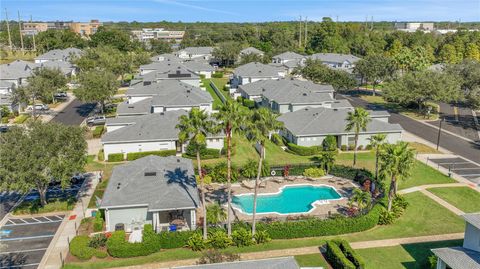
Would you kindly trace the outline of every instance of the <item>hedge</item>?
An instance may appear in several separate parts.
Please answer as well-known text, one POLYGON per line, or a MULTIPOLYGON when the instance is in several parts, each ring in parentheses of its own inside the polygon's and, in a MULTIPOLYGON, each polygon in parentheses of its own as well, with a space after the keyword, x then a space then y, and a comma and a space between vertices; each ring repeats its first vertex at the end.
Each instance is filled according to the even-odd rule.
POLYGON ((248 108, 255 108, 255 101, 248 99, 243 99, 242 102, 243 105, 248 108))
POLYGON ((365 268, 365 263, 362 257, 355 252, 347 241, 342 239, 334 239, 333 242, 337 244, 347 259, 352 262, 355 266, 357 268, 361 269, 365 268))
POLYGON ((355 265, 349 260, 341 250, 339 246, 333 241, 327 241, 326 246, 326 250, 325 255, 327 260, 332 267, 336 269, 356 269, 355 265))
POLYGON ((223 74, 224 76, 223 72, 216 72, 212 74, 211 77, 214 78, 223 78, 223 74))
POLYGON ((323 150, 322 146, 313 146, 309 147, 299 146, 295 144, 291 143, 287 143, 288 150, 295 154, 302 156, 309 156, 319 154, 323 150))
POLYGON ((341 165, 337 165, 337 164, 332 166, 329 172, 329 174, 339 177, 357 181, 363 181, 364 178, 368 178, 372 179, 373 177, 372 173, 369 171, 365 169, 358 169, 347 166, 341 165))
POLYGON ((269 234, 272 239, 287 239, 309 237, 346 234, 363 231, 373 228, 378 224, 380 213, 383 207, 381 204, 376 204, 367 214, 356 217, 341 217, 323 220, 314 218, 305 220, 293 221, 278 221, 270 223, 258 223, 257 230, 264 230, 269 234))
POLYGON ((168 156, 175 156, 176 154, 176 150, 163 150, 159 151, 155 151, 137 152, 127 153, 127 159, 128 161, 132 161, 146 156, 153 155, 165 157, 168 156))
POLYGON ((271 135, 271 141, 275 144, 279 146, 285 146, 284 141, 283 143, 283 139, 279 134, 275 133, 271 135))
POLYGON ((107 241, 107 249, 109 254, 113 257, 122 258, 144 256, 160 251, 161 245, 159 238, 154 231, 151 224, 144 225, 142 243, 129 243, 125 238, 125 231, 117 231, 113 232, 111 236, 107 241))
POLYGON ((104 150, 102 149, 100 149, 98 155, 98 160, 100 161, 104 161, 105 156, 104 155, 104 150))
POLYGON ((98 257, 99 258, 103 258, 107 255, 104 252, 88 246, 90 241, 90 238, 86 235, 82 235, 80 236, 75 236, 71 241, 69 246, 69 250, 72 255, 82 260, 86 260, 90 259, 94 256, 98 257))
MULTIPOLYGON (((200 156, 202 160, 219 158, 221 157, 221 150, 217 149, 209 148, 205 148, 200 151, 200 156)), ((196 153, 192 154, 183 154, 183 157, 194 159, 196 158, 196 153)))
POLYGON ((96 126, 92 133, 93 134, 93 138, 100 138, 104 131, 104 126, 96 126))
POLYGON ((14 123, 17 124, 23 124, 29 117, 30 116, 26 114, 22 114, 18 116, 14 119, 14 123))
POLYGON ((122 153, 113 153, 108 155, 108 162, 119 162, 124 161, 124 154, 122 153))
POLYGON ((197 232, 194 231, 179 231, 175 232, 162 232, 157 235, 159 238, 161 247, 165 249, 180 248, 185 246, 189 238, 195 233, 197 232))
POLYGON ((103 230, 104 222, 104 221, 101 215, 100 211, 98 211, 93 222, 93 228, 94 232, 99 232, 103 230))

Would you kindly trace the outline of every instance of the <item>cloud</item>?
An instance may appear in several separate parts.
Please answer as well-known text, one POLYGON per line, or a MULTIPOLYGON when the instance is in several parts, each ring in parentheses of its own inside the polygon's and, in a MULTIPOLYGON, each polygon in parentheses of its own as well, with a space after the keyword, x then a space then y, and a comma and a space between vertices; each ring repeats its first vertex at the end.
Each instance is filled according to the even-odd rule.
POLYGON ((154 0, 154 2, 162 3, 179 6, 194 9, 212 12, 225 14, 230 15, 238 15, 234 13, 222 10, 209 8, 197 5, 190 4, 178 2, 173 0, 154 0))

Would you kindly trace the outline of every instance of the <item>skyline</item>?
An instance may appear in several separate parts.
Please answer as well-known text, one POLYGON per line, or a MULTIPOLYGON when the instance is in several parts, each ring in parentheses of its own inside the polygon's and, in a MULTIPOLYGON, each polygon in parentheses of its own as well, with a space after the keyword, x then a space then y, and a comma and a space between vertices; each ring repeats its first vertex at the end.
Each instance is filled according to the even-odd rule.
POLYGON ((20 11, 22 21, 30 20, 31 14, 33 21, 54 21, 59 20, 88 21, 92 19, 98 19, 102 21, 123 21, 154 22, 165 21, 178 22, 250 22, 289 21, 298 20, 300 15, 311 21, 319 21, 324 17, 330 17, 335 20, 344 21, 370 21, 373 17, 373 21, 454 21, 471 22, 480 21, 480 1, 472 0, 421 0, 417 1, 411 0, 404 1, 394 0, 340 0, 336 1, 326 0, 302 0, 298 1, 286 0, 264 0, 260 1, 248 0, 244 1, 232 0, 141 0, 137 1, 119 0, 48 0, 44 1, 34 0, 0 0, 1 12, 0 19, 5 20, 5 8, 9 11, 9 20, 17 20, 17 11, 20 11))

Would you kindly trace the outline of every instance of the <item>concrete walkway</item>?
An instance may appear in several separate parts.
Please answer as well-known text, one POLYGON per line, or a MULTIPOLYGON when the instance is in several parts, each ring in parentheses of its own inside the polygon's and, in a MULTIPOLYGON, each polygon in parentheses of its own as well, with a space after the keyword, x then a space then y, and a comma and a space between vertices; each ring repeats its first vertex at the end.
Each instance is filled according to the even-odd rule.
POLYGON ((421 192, 436 202, 455 214, 460 216, 465 214, 466 213, 462 211, 444 200, 430 192, 424 189, 420 191, 421 192))
POLYGON ((99 172, 92 172, 93 175, 87 179, 79 193, 78 201, 71 213, 66 215, 62 223, 57 231, 44 256, 38 268, 53 269, 57 269, 63 267, 62 261, 67 255, 69 248, 69 242, 76 234, 76 230, 80 225, 81 221, 85 216, 85 212, 91 197, 99 180, 99 172))

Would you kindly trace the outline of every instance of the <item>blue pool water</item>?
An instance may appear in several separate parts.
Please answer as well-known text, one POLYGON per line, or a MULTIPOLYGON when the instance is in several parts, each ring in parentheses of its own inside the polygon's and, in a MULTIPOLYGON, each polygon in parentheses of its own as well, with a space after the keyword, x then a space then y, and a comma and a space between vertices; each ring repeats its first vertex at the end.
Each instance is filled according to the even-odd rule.
MULTIPOLYGON (((286 186, 280 193, 276 194, 258 195, 257 198, 257 213, 278 213, 282 214, 297 213, 306 213, 313 208, 312 203, 319 200, 329 200, 342 198, 341 196, 334 188, 327 186, 286 186)), ((233 196, 232 201, 234 205, 245 213, 250 214, 253 212, 253 194, 249 194, 247 195, 241 195, 233 196)))

